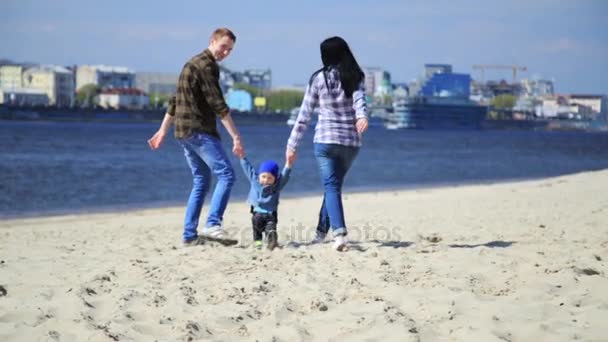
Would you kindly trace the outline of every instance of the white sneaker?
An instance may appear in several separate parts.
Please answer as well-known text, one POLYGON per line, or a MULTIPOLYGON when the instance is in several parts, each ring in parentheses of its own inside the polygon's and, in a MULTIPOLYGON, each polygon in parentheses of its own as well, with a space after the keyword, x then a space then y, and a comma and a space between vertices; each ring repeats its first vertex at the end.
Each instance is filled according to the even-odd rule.
POLYGON ((342 252, 347 250, 348 248, 346 236, 342 235, 339 235, 334 238, 333 248, 338 251, 342 252))
POLYGON ((205 228, 200 236, 203 239, 208 241, 217 242, 225 246, 229 246, 236 245, 238 241, 224 236, 224 230, 219 226, 209 227, 205 228))
POLYGON ((220 226, 213 226, 211 227, 205 227, 202 232, 202 235, 206 237, 216 238, 220 239, 224 237, 224 233, 222 227, 220 226))

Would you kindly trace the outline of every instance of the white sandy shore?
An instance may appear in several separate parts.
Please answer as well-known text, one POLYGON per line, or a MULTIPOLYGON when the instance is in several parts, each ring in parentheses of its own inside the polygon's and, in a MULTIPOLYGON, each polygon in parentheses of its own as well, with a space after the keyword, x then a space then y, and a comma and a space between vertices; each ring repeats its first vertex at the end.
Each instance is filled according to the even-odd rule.
POLYGON ((241 240, 237 247, 210 245, 182 248, 180 242, 183 207, 108 214, 80 215, 1 221, 0 234, 0 341, 115 341, 238 340, 280 341, 357 340, 433 341, 608 341, 608 171, 599 171, 537 181, 418 190, 347 195, 344 201, 353 244, 346 254, 333 251, 330 244, 304 245, 312 236, 319 206, 319 197, 283 200, 280 210, 279 237, 284 248, 271 252, 252 249, 249 212, 246 203, 232 202, 226 214, 227 231, 241 240))

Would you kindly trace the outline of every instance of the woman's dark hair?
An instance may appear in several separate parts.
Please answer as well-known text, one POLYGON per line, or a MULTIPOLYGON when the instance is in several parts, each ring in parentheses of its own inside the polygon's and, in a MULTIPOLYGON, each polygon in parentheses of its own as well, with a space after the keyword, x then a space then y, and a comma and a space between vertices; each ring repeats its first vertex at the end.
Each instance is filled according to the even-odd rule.
MULTIPOLYGON (((335 36, 325 40, 320 44, 321 56, 323 67, 312 74, 310 81, 310 85, 319 72, 326 72, 332 67, 336 68, 339 72, 342 87, 347 97, 351 98, 353 93, 358 87, 364 78, 364 74, 357 62, 348 45, 345 40, 340 37, 335 36)), ((327 84, 327 76, 325 79, 327 84)))

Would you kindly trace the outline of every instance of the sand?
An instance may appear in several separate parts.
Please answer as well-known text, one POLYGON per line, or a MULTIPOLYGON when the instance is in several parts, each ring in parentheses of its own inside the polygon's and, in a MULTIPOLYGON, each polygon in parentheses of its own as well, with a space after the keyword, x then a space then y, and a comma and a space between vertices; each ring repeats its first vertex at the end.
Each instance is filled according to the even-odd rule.
POLYGON ((181 247, 183 207, 113 213, 75 215, 0 221, 0 341, 221 341, 232 340, 287 341, 358 340, 419 341, 608 341, 608 170, 531 181, 412 190, 346 194, 344 202, 352 244, 350 250, 341 254, 331 249, 331 243, 310 245, 321 197, 282 199, 279 216, 279 237, 282 248, 272 251, 253 249, 249 216, 244 199, 232 199, 226 214, 225 227, 230 235, 239 239, 238 246, 225 247, 210 243, 202 246, 181 247))

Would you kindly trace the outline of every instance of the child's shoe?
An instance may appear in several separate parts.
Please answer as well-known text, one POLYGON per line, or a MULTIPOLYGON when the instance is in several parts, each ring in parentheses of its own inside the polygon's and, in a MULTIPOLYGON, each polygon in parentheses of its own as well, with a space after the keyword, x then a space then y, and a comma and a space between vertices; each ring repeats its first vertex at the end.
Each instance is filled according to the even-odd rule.
POLYGON ((272 250, 278 246, 278 239, 277 232, 273 230, 273 231, 268 232, 267 237, 267 246, 268 250, 272 250))

